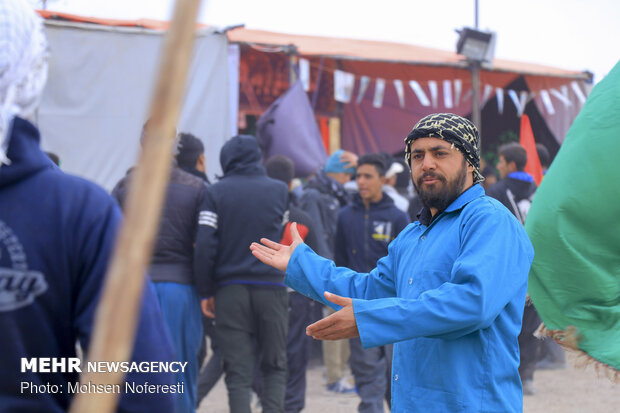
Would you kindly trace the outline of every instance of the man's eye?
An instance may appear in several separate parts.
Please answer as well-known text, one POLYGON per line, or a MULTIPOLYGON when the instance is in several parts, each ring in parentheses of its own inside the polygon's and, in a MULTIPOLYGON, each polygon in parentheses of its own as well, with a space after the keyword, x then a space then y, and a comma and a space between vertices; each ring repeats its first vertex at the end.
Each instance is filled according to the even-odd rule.
POLYGON ((420 160, 423 159, 423 155, 421 154, 414 154, 412 157, 412 159, 416 160, 420 160))
POLYGON ((436 154, 436 155, 442 157, 440 156, 444 156, 448 155, 448 153, 444 151, 438 151, 436 154))

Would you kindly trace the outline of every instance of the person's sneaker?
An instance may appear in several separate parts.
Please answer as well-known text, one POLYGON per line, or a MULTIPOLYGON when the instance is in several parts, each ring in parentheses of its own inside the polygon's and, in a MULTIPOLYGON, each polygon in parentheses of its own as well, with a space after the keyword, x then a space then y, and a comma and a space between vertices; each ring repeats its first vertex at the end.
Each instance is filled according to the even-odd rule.
POLYGON ((526 395, 535 395, 536 391, 535 386, 534 388, 533 380, 525 380, 523 383, 523 394, 526 395))
POLYGON ((326 386, 327 390, 332 392, 344 394, 349 394, 355 392, 355 387, 351 385, 351 383, 344 377, 343 377, 337 381, 326 386))

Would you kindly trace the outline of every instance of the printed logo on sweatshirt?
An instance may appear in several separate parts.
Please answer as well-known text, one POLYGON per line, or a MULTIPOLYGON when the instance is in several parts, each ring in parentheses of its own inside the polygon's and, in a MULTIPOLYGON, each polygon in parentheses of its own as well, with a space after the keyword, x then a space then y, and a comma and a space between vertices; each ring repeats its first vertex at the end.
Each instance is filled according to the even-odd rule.
POLYGON ((22 245, 9 226, 0 220, 0 311, 11 311, 32 304, 37 296, 45 292, 49 288, 43 274, 37 271, 29 271, 25 253, 22 245))
POLYGON ((373 232, 372 236, 373 240, 379 241, 383 241, 388 243, 394 238, 392 234, 392 222, 388 221, 373 221, 373 232))

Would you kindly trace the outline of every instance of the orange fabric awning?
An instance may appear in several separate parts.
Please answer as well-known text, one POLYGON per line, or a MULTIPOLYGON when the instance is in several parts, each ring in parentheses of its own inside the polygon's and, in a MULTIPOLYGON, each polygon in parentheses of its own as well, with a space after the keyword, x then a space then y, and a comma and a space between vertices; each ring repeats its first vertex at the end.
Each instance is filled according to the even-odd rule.
MULTIPOLYGON (((300 55, 311 56, 322 56, 334 58, 383 62, 436 65, 466 68, 468 64, 463 57, 454 52, 403 43, 303 35, 290 34, 242 28, 231 31, 227 34, 231 42, 241 43, 260 46, 285 46, 294 45, 300 55)), ((508 71, 523 74, 529 74, 587 79, 589 75, 584 72, 567 70, 538 64, 499 59, 494 59, 492 67, 483 65, 484 70, 508 71)))
MULTIPOLYGON (((167 30, 170 25, 170 21, 165 21, 149 19, 128 20, 120 19, 110 19, 77 15, 68 13, 51 11, 49 10, 37 10, 38 13, 42 18, 50 20, 61 20, 78 23, 89 23, 107 26, 128 27, 145 28, 155 30, 167 30)), ((204 28, 209 26, 197 23, 197 28, 204 28)))
MULTIPOLYGON (((294 46, 298 54, 306 56, 324 56, 329 58, 392 63, 420 64, 466 68, 468 63, 456 52, 431 48, 404 43, 292 34, 242 28, 227 32, 230 42, 259 46, 283 47, 294 46)), ((482 66, 485 71, 502 71, 533 75, 562 77, 589 80, 591 75, 586 72, 574 71, 532 63, 499 59, 495 59, 492 66, 482 66)), ((37 10, 44 19, 97 24, 108 26, 138 27, 156 30, 168 30, 170 22, 150 19, 129 20, 96 18, 46 10, 37 10)), ((209 25, 197 24, 197 28, 205 28, 209 25)))

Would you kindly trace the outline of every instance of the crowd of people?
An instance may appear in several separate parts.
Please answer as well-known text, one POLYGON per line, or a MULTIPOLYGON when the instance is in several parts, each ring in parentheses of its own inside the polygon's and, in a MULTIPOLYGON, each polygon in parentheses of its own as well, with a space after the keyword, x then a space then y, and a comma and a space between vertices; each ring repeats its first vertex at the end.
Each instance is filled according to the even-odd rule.
MULTIPOLYGON (((419 122, 408 137, 406 164, 386 153, 358 155, 340 149, 330 156, 322 169, 303 184, 295 186, 294 162, 282 154, 263 160, 256 138, 244 134, 231 138, 219 153, 223 175, 213 184, 205 176, 204 147, 198 138, 188 133, 179 133, 176 160, 170 180, 163 216, 149 272, 178 358, 189 362, 191 368, 177 379, 185 382, 189 390, 177 400, 178 411, 192 411, 224 375, 231 412, 248 412, 255 392, 263 411, 299 412, 305 407, 306 373, 311 354, 311 340, 305 328, 321 318, 316 304, 323 303, 326 320, 337 315, 336 301, 322 296, 323 291, 336 291, 344 297, 362 298, 371 302, 391 295, 411 301, 411 294, 429 295, 427 303, 412 313, 435 319, 436 324, 421 323, 422 339, 411 328, 401 332, 407 313, 400 303, 387 306, 381 325, 395 325, 384 337, 365 338, 362 334, 324 340, 322 349, 327 391, 338 393, 358 392, 360 412, 384 412, 384 403, 397 403, 396 412, 408 405, 406 396, 393 372, 404 364, 405 354, 394 353, 394 345, 408 338, 429 345, 427 339, 468 337, 478 330, 479 340, 499 339, 507 353, 487 355, 492 360, 506 359, 518 346, 521 358, 502 366, 512 385, 486 387, 497 406, 516 406, 521 388, 526 395, 534 394, 533 375, 541 356, 542 342, 533 335, 541 322, 532 304, 523 300, 525 313, 518 312, 531 252, 522 228, 537 186, 524 170, 528 155, 516 141, 499 147, 498 154, 499 180, 483 189, 477 146, 477 131, 469 121, 452 114, 438 114, 440 127, 425 118, 419 122), (467 194, 465 206, 481 197, 492 206, 478 205, 482 213, 501 216, 466 225, 481 252, 487 247, 515 255, 514 259, 493 260, 474 274, 455 274, 455 266, 480 264, 474 252, 460 252, 450 235, 444 241, 454 252, 405 254, 408 258, 397 266, 426 274, 433 266, 427 281, 408 277, 413 292, 399 296, 399 280, 389 253, 390 245, 412 221, 420 235, 412 250, 420 249, 435 221, 449 212, 461 212, 464 206, 453 204, 467 194), (288 266, 271 268, 254 246, 255 258, 247 246, 263 238, 279 240, 279 245, 292 246, 299 240, 331 265, 306 263, 308 269, 296 269, 308 277, 307 285, 284 277, 295 274, 288 266), (479 290, 499 291, 502 278, 510 287, 488 315, 478 313, 472 321, 463 315, 475 307, 489 312, 479 290), (464 300, 445 315, 429 291, 440 290, 450 283, 471 284, 461 292, 456 286, 448 300, 464 300), (508 229, 514 238, 476 234, 491 222, 508 229), (395 187, 399 174, 413 174, 413 185, 395 187), (512 343, 499 333, 508 328, 519 339, 512 343), (441 165, 460 153, 460 167, 441 165), (487 275, 498 270, 506 275, 492 281, 487 275), (357 276, 339 274, 345 266, 357 276), (206 361, 206 336, 212 353, 206 361), (515 215, 512 222, 497 210, 515 215), (494 332, 482 334, 482 324, 494 332), (498 317, 495 324, 481 317, 498 317), (489 197, 497 199, 498 204, 489 203, 489 197), (439 254, 433 259, 425 254, 439 254), (466 277, 457 283, 455 277, 466 277)), ((121 208, 130 171, 112 191, 121 208)), ((444 345, 441 350, 462 364, 463 353, 444 345)), ((562 353, 552 347, 547 353, 555 366, 562 363, 562 353)), ((412 364, 401 374, 416 382, 412 364)), ((475 346, 470 349, 480 363, 480 349, 475 346)), ((444 368, 441 382, 450 369, 444 368)), ((454 231, 449 224, 443 231, 454 231)), ((544 148, 539 148, 543 160, 544 148)))
MULTIPOLYGON (((395 411, 522 411, 522 394, 534 394, 533 375, 539 363, 562 365, 562 351, 533 337, 541 321, 526 295, 528 274, 534 251, 523 227, 537 185, 525 170, 527 151, 515 141, 498 148, 498 181, 488 186, 494 171, 481 167, 479 132, 470 121, 454 114, 433 114, 420 119, 405 138, 405 162, 383 153, 357 155, 341 149, 330 155, 323 167, 301 185, 295 185, 294 162, 282 154, 263 160, 257 139, 246 134, 230 138, 219 152, 223 175, 211 184, 206 176, 204 146, 199 138, 187 132, 179 133, 161 220, 148 273, 132 360, 186 362, 188 367, 177 373, 147 373, 136 379, 153 383, 183 383, 185 391, 175 394, 123 394, 118 411, 193 412, 223 375, 231 412, 250 412, 254 392, 264 412, 301 412, 305 405, 306 377, 313 339, 321 340, 327 390, 334 394, 358 392, 360 412, 383 412, 385 402, 395 411)), ((29 56, 6 59, 6 70, 1 72, 3 101, 0 125, 4 150, 0 170, 0 268, 0 326, 9 336, 1 356, 6 373, 0 380, 0 411, 66 411, 72 399, 69 393, 21 395, 18 385, 27 378, 34 383, 52 382, 61 385, 77 380, 76 374, 20 374, 20 357, 75 357, 77 341, 84 352, 88 351, 94 315, 133 171, 121 178, 110 195, 91 183, 65 174, 38 146, 38 129, 28 120, 44 84, 45 51, 40 22, 20 0, 7 0, 0 11, 32 36, 1 32, 29 56), (31 87, 13 87, 12 79, 22 79, 31 87)), ((550 162, 543 146, 538 151, 545 168, 550 162)), ((149 134, 149 122, 145 123, 142 139, 149 134)))

